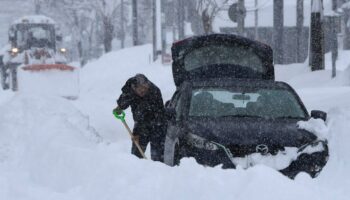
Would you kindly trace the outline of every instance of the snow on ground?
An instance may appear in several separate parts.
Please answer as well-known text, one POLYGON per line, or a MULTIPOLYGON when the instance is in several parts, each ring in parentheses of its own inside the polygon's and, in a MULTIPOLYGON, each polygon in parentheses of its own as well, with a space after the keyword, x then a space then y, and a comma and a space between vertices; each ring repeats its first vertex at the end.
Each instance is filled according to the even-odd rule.
MULTIPOLYGON (((135 48, 131 51, 128 49, 110 53, 105 55, 100 59, 86 65, 82 71, 81 69, 81 93, 77 106, 86 112, 90 116, 93 126, 103 135, 105 139, 113 141, 117 139, 125 139, 128 135, 120 133, 125 131, 116 119, 112 117, 112 109, 116 107, 116 101, 121 93, 121 89, 129 77, 136 75, 138 73, 143 73, 154 83, 161 89, 164 101, 170 99, 175 90, 175 86, 172 80, 171 68, 157 63, 151 65, 152 45, 146 45, 144 46, 135 48)), ((131 113, 127 111, 127 121, 133 126, 131 113)))
POLYGON ((65 71, 56 69, 46 70, 39 70, 35 71, 31 70, 23 70, 23 68, 19 68, 18 73, 18 78, 21 80, 18 85, 18 90, 22 92, 35 93, 39 95, 42 94, 49 95, 47 94, 56 95, 67 97, 74 99, 79 97, 79 68, 72 70, 67 70, 65 71))
MULTIPOLYGON (((112 52, 89 64, 81 70, 81 82, 80 97, 76 102, 50 95, 39 95, 26 92, 13 93, 0 91, 0 172, 0 199, 13 200, 39 200, 44 199, 59 200, 162 199, 300 199, 349 199, 350 174, 348 170, 350 166, 350 148, 347 143, 350 139, 348 132, 350 125, 350 87, 346 79, 350 75, 345 66, 340 69, 338 79, 330 80, 330 71, 310 73, 305 65, 277 66, 276 73, 277 79, 286 81, 296 88, 309 109, 321 109, 329 112, 327 124, 329 131, 330 160, 318 178, 312 180, 307 174, 299 174, 295 180, 290 180, 271 168, 260 165, 249 169, 225 170, 218 168, 206 168, 195 163, 194 159, 183 159, 180 167, 169 167, 160 163, 137 159, 129 154, 130 142, 120 122, 113 118, 111 112, 120 93, 120 89, 127 78, 138 73, 143 73, 161 88, 165 100, 170 98, 174 90, 170 67, 150 63, 151 46, 147 45, 116 52, 112 52)), ((127 120, 132 125, 130 111, 127 120)), ((347 60, 342 60, 343 65, 348 65, 347 60)))

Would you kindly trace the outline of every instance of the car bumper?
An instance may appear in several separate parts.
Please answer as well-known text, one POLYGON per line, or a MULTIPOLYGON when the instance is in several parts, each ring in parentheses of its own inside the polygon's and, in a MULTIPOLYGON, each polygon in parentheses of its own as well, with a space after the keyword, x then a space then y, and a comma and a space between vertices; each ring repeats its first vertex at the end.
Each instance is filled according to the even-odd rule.
POLYGON ((306 172, 312 177, 316 177, 321 171, 328 161, 328 147, 326 142, 322 141, 318 141, 314 143, 298 149, 280 152, 276 155, 257 155, 257 153, 248 155, 244 157, 236 157, 226 148, 222 146, 216 150, 208 150, 192 146, 187 147, 186 156, 194 157, 199 164, 213 167, 221 164, 223 169, 231 168, 236 168, 237 164, 244 168, 248 168, 257 164, 263 164, 271 167, 279 171, 283 174, 293 179, 299 172, 306 172), (279 165, 272 165, 269 163, 279 163, 279 165))

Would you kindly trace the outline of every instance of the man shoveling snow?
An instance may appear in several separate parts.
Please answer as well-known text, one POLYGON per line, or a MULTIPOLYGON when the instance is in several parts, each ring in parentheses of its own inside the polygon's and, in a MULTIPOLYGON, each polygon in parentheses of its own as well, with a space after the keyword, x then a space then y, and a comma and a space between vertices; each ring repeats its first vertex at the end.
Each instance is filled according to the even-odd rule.
POLYGON ((130 106, 135 123, 133 131, 133 143, 131 153, 140 158, 144 157, 135 144, 139 144, 143 153, 144 153, 149 142, 151 146, 151 159, 155 161, 159 161, 163 162, 163 152, 166 127, 165 118, 165 111, 162 96, 159 88, 150 81, 142 74, 137 74, 137 75, 129 79, 122 88, 122 93, 117 101, 118 107, 114 109, 114 113, 119 115, 130 106))

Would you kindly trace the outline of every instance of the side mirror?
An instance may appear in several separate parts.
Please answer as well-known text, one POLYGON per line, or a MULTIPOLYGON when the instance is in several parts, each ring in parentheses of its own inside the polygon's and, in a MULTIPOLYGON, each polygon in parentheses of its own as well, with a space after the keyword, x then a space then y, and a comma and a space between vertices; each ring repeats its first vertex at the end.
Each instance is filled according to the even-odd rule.
POLYGON ((326 113, 322 111, 317 110, 313 110, 312 112, 311 110, 311 117, 315 119, 323 119, 321 120, 326 121, 327 117, 327 113, 326 113))
POLYGON ((166 118, 170 121, 175 121, 176 119, 176 112, 175 108, 165 108, 166 118))

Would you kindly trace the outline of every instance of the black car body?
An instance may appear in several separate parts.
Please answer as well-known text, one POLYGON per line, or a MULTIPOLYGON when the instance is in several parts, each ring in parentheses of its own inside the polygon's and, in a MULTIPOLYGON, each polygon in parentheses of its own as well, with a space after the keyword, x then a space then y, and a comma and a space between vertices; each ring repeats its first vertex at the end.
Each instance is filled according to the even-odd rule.
MULTIPOLYGON (((328 150, 327 141, 317 137, 314 133, 298 128, 297 122, 310 120, 310 116, 302 102, 294 90, 286 83, 274 81, 272 59, 272 51, 264 45, 235 36, 223 35, 197 37, 193 43, 193 38, 183 42, 178 49, 185 52, 181 58, 173 54, 174 58, 173 72, 177 90, 167 105, 167 111, 170 118, 165 144, 164 160, 166 164, 171 165, 179 164, 180 159, 184 157, 194 157, 198 163, 207 166, 215 166, 220 165, 224 168, 235 168, 239 165, 245 168, 258 164, 264 164, 272 167, 292 178, 302 171, 307 172, 314 178, 321 170, 328 160, 328 150), (242 51, 247 50, 254 53, 262 61, 254 63, 261 64, 261 70, 256 70, 256 66, 245 65, 243 66, 230 63, 210 63, 206 66, 197 67, 194 71, 189 71, 184 61, 187 55, 195 56, 190 59, 196 60, 196 54, 190 53, 202 46, 197 44, 203 39, 209 49, 213 43, 219 37, 224 45, 241 45, 238 41, 244 40, 245 44, 250 43, 249 48, 239 50, 242 51), (230 39, 228 43, 224 42, 225 37, 230 39), (189 44, 196 44, 195 47, 189 44)), ((320 111, 312 112, 313 117, 325 119, 326 114, 320 111)), ((175 53, 178 44, 172 46, 175 53)), ((220 60, 227 61, 226 57, 220 60)), ((200 60, 203 56, 197 56, 200 60)))

